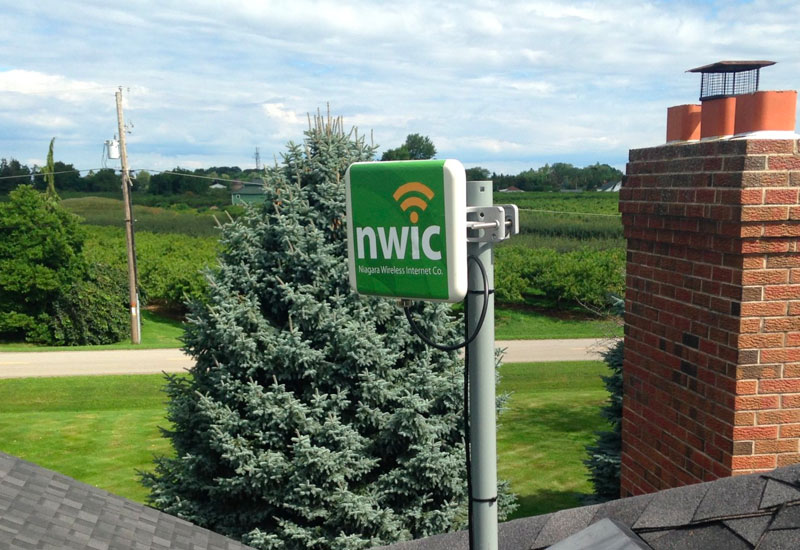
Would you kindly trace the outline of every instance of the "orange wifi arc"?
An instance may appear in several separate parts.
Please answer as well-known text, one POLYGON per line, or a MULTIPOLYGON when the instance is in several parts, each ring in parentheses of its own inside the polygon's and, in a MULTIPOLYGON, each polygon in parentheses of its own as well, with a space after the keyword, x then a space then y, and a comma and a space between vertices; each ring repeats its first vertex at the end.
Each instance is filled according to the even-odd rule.
MULTIPOLYGON (((399 201, 403 196, 413 192, 420 193, 430 200, 434 197, 434 192, 427 186, 420 182, 408 182, 397 188, 393 195, 394 201, 399 201)), ((404 199, 400 205, 404 212, 413 207, 418 208, 423 211, 427 208, 427 202, 418 196, 411 196, 404 199)), ((411 222, 415 224, 419 219, 419 213, 415 210, 410 213, 409 218, 411 222)))

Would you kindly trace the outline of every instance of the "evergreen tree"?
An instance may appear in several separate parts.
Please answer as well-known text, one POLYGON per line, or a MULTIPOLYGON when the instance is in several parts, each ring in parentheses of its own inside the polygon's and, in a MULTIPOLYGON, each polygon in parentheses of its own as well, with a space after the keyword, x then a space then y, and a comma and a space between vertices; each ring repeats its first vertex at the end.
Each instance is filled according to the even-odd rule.
MULTIPOLYGON (((611 371, 610 375, 601 377, 610 397, 601 412, 611 426, 610 430, 597 432, 595 443, 585 446, 589 457, 583 461, 590 472, 590 478, 595 492, 584 499, 587 505, 616 499, 620 497, 620 474, 622 441, 621 430, 623 407, 623 374, 624 340, 620 340, 601 355, 611 371)), ((624 301, 616 297, 612 297, 614 313, 622 317, 624 313, 624 301)))
MULTIPOLYGON (((191 303, 185 346, 196 362, 188 377, 168 377, 168 417, 174 427, 164 434, 171 439, 176 456, 157 458, 155 473, 143 474, 143 482, 151 489, 150 502, 160 509, 263 549, 359 549, 403 539, 422 537, 463 526, 466 487, 461 425, 463 365, 457 354, 430 349, 411 333, 401 310, 388 300, 352 294, 347 281, 343 175, 350 162, 373 159, 375 150, 356 135, 343 133, 341 120, 316 118, 301 144, 290 144, 281 164, 266 170, 266 204, 251 209, 224 228, 219 270, 208 274, 209 290, 205 303, 191 303)), ((418 305, 415 314, 424 328, 436 341, 455 342, 462 335, 457 323, 448 320, 449 307, 439 304, 418 305)))

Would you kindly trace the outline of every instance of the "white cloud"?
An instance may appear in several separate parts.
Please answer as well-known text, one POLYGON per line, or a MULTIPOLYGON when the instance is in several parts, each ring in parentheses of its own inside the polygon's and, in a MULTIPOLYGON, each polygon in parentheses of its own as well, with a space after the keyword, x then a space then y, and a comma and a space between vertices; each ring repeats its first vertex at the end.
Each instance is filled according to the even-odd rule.
POLYGON ((283 151, 285 141, 301 139, 308 113, 327 105, 366 135, 372 130, 382 149, 399 145, 410 132, 430 135, 442 155, 477 159, 489 169, 537 163, 543 155, 553 161, 624 163, 628 149, 662 142, 667 106, 696 100, 699 81, 685 69, 727 58, 775 59, 780 63, 762 72, 762 83, 773 89, 797 89, 800 59, 795 37, 800 3, 790 0, 725 2, 607 0, 603 2, 540 0, 515 1, 467 0, 435 4, 413 0, 401 4, 363 0, 200 0, 193 2, 133 0, 113 7, 99 0, 45 0, 6 7, 3 24, 27 38, 0 42, 0 113, 0 156, 37 159, 55 129, 62 129, 58 147, 79 167, 95 167, 97 145, 117 131, 113 92, 123 84, 127 119, 137 124, 130 138, 132 159, 164 168, 176 165, 251 163, 256 145, 266 160, 283 151))
POLYGON ((0 72, 0 92, 6 92, 24 95, 36 95, 43 98, 49 97, 71 102, 84 101, 90 98, 95 98, 101 93, 110 89, 96 82, 71 79, 61 75, 21 69, 12 69, 0 72))

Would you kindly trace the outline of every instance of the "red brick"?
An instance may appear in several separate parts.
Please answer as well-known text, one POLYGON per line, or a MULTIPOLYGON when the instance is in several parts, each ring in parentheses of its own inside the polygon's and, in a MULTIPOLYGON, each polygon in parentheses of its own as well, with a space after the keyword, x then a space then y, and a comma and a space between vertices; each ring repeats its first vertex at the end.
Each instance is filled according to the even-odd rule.
POLYGON ((754 348, 758 349, 771 348, 778 348, 784 346, 784 336, 782 333, 778 334, 771 333, 773 334, 744 334, 739 336, 737 344, 739 348, 754 348))
POLYGON ((757 240, 747 240, 741 243, 741 252, 745 254, 760 253, 784 253, 792 251, 792 250, 796 244, 796 239, 763 239, 757 240))
POLYGON ((786 155, 787 156, 769 156, 768 169, 777 171, 780 170, 800 170, 800 157, 794 155, 790 156, 786 155))
MULTIPOLYGON (((776 223, 758 227, 763 230, 762 232, 763 236, 770 237, 788 237, 790 236, 795 237, 800 236, 800 224, 788 222, 790 223, 776 223)), ((762 235, 742 235, 743 237, 748 236, 758 237, 762 235)))
POLYGON ((749 426, 745 427, 733 427, 733 435, 735 440, 753 440, 774 439, 778 437, 778 426, 749 426))
MULTIPOLYGON (((762 269, 766 267, 774 267, 772 266, 766 266, 766 257, 752 256, 744 257, 742 263, 742 268, 746 270, 757 270, 762 269)), ((773 266, 776 267, 788 267, 786 266, 773 266)), ((800 266, 800 262, 798 262, 798 266, 800 266)))
POLYGON ((800 361, 800 348, 785 348, 783 349, 765 349, 760 352, 760 363, 764 364, 771 363, 780 363, 800 361))
POLYGON ((795 141, 790 139, 785 139, 766 140, 757 139, 753 140, 747 140, 746 152, 753 154, 792 154, 794 150, 795 141))
POLYGON ((741 183, 742 187, 747 188, 758 187, 756 188, 769 187, 785 187, 789 185, 789 175, 785 172, 749 172, 741 175, 741 183))
POLYGON ((764 197, 764 204, 783 204, 796 205, 798 200, 798 189, 766 189, 764 197))
POLYGON ((754 442, 754 454, 760 455, 770 453, 770 454, 779 453, 798 453, 800 446, 798 446, 799 440, 795 439, 785 439, 783 440, 763 440, 754 442))
POLYGON ((780 467, 791 465, 800 462, 800 454, 783 454, 777 456, 777 466, 780 467))
POLYGON ((786 334, 786 347, 800 347, 800 332, 792 332, 786 334))
MULTIPOLYGON (((800 363, 790 363, 783 366, 783 376, 787 378, 800 378, 800 363)), ((799 403, 796 407, 800 407, 799 403)))
POLYGON ((789 279, 789 269, 771 269, 769 270, 745 270, 742 274, 742 285, 756 285, 779 284, 787 283, 789 279))
POLYGON ((788 410, 778 410, 762 411, 757 413, 757 424, 760 425, 783 424, 800 423, 800 409, 790 409, 788 410))
POLYGON ((800 437, 800 424, 793 424, 789 425, 784 425, 780 426, 779 434, 781 438, 785 438, 800 437))
MULTIPOLYGON (((760 394, 783 393, 796 393, 800 392, 800 379, 775 379, 771 380, 760 380, 758 390, 760 394)), ((763 357, 765 352, 761 352, 763 357)), ((800 348, 796 351, 800 352, 800 348)))
POLYGON ((756 412, 742 411, 744 412, 734 412, 734 426, 751 426, 755 425, 756 412))
POLYGON ((732 458, 732 467, 734 470, 745 469, 752 469, 767 468, 772 469, 776 467, 777 461, 777 457, 774 455, 753 455, 751 456, 736 456, 732 458))
POLYGON ((741 211, 741 221, 777 221, 789 219, 789 208, 785 206, 744 206, 741 211))
POLYGON ((744 333, 755 333, 760 331, 761 329, 762 320, 759 318, 749 318, 745 319, 741 319, 739 323, 739 332, 744 333))
POLYGON ((746 366, 738 366, 736 370, 737 379, 774 379, 780 377, 780 368, 775 365, 750 365, 746 366))
POLYGON ((764 332, 783 332, 800 330, 800 317, 793 316, 791 317, 784 317, 780 318, 764 319, 764 332))
POLYGON ((771 395, 767 396, 762 395, 758 396, 739 396, 735 397, 735 411, 756 410, 775 409, 779 407, 779 397, 776 395, 771 395))
POLYGON ((735 389, 737 395, 753 395, 757 393, 758 381, 754 380, 741 380, 736 382, 736 391, 735 389))
POLYGON ((766 286, 764 289, 764 300, 795 300, 800 299, 800 285, 782 285, 778 286, 766 286))
POLYGON ((752 317, 756 316, 761 317, 772 316, 770 317, 785 316, 788 308, 786 302, 748 302, 741 304, 741 316, 746 317, 752 317))
MULTIPOLYGON (((739 204, 748 205, 754 205, 763 204, 764 200, 764 191, 759 188, 754 188, 752 189, 743 189, 738 191, 739 195, 739 204)), ((731 202, 736 202, 732 200, 731 202)))

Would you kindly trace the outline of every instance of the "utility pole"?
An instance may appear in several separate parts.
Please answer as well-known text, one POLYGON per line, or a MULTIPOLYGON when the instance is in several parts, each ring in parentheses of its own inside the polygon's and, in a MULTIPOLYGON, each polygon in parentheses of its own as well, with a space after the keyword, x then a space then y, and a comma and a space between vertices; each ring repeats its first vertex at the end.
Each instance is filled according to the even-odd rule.
POLYGON ((128 273, 131 314, 131 343, 136 344, 141 344, 141 335, 140 310, 138 296, 138 286, 132 208, 130 193, 131 184, 127 159, 126 140, 126 132, 123 115, 122 100, 122 87, 116 93, 116 102, 118 121, 118 128, 120 144, 122 176, 122 187, 125 221, 127 249, 128 273))
POLYGON ((256 165, 256 169, 259 170, 261 169, 261 161, 260 152, 258 147, 256 147, 254 157, 256 165))

